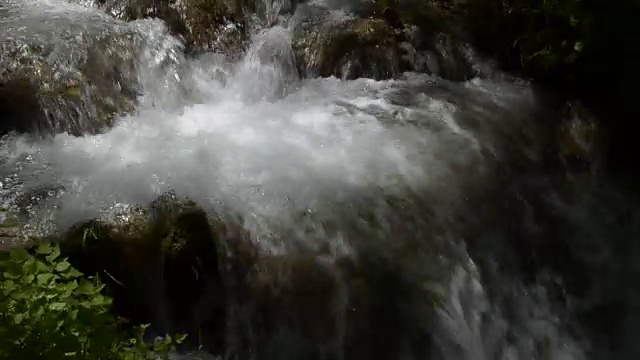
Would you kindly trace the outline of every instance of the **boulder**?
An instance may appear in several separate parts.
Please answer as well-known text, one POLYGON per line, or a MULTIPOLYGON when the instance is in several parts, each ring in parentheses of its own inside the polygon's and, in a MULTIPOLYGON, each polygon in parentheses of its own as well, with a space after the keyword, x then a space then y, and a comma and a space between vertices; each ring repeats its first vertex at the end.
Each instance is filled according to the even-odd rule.
POLYGON ((50 60, 48 49, 18 40, 11 40, 0 45, 0 109, 1 115, 0 132, 5 133, 11 130, 22 132, 58 133, 67 132, 76 135, 98 132, 111 125, 115 116, 133 110, 137 95, 136 85, 132 75, 133 65, 126 56, 130 49, 127 38, 113 35, 98 39, 93 39, 93 46, 84 54, 84 58, 68 68, 60 69, 57 64, 50 60))
POLYGON ((136 72, 136 59, 140 57, 145 49, 145 42, 138 29, 126 25, 107 16, 99 16, 86 12, 63 12, 45 22, 40 14, 35 14, 29 9, 22 9, 17 5, 10 5, 16 7, 15 12, 24 12, 23 16, 3 19, 0 35, 0 132, 5 133, 12 130, 56 133, 67 132, 76 135, 98 132, 111 125, 115 116, 132 110, 137 99, 138 87, 136 72))
POLYGON ((292 250, 286 253, 271 254, 257 243, 243 227, 240 219, 209 214, 192 202, 166 194, 148 206, 130 210, 114 217, 95 219, 78 224, 56 238, 63 253, 76 268, 88 275, 99 274, 113 299, 116 314, 136 324, 150 323, 154 335, 187 333, 190 348, 200 347, 215 355, 225 354, 237 358, 298 358, 357 359, 386 358, 407 352, 425 358, 432 352, 429 334, 423 329, 440 297, 428 285, 432 278, 423 262, 425 254, 412 246, 368 247, 353 255, 336 256, 329 248, 292 250))
POLYGON ((417 30, 414 45, 418 54, 416 62, 416 70, 435 75, 451 81, 465 81, 482 74, 475 67, 478 61, 467 41, 467 37, 460 23, 460 12, 464 10, 465 5, 461 2, 437 1, 425 2, 418 0, 395 1, 391 0, 377 0, 378 6, 386 5, 385 11, 392 11, 407 26, 415 26, 417 30))
POLYGON ((114 299, 115 313, 135 324, 151 324, 153 333, 160 335, 167 334, 186 333, 191 346, 204 345, 204 350, 219 352, 223 350, 226 324, 225 306, 226 298, 220 270, 218 245, 223 240, 225 227, 216 227, 204 211, 189 201, 180 201, 169 195, 161 197, 148 207, 134 210, 110 220, 95 219, 76 225, 58 238, 62 251, 79 270, 88 275, 97 274, 107 285, 108 290, 114 299))
POLYGON ((387 358, 410 353, 417 357, 428 357, 433 350, 429 334, 422 328, 430 317, 438 301, 438 295, 430 290, 425 290, 425 284, 407 275, 408 270, 404 265, 394 264, 396 257, 364 252, 354 257, 336 257, 321 250, 317 252, 296 251, 277 255, 258 254, 245 245, 240 251, 252 266, 244 268, 239 294, 229 305, 235 307, 230 318, 229 337, 237 341, 227 351, 240 359, 253 354, 260 358, 273 358, 296 359, 302 358, 355 359, 387 358), (416 316, 424 317, 424 322, 416 320, 416 316))
POLYGON ((603 162, 606 136, 601 124, 589 110, 580 101, 568 102, 563 110, 563 118, 557 130, 557 138, 559 150, 559 156, 562 163, 570 170, 574 171, 592 173, 596 171, 603 162))
POLYGON ((474 68, 474 55, 469 45, 464 42, 458 37, 450 33, 443 33, 427 34, 422 33, 422 37, 419 44, 417 45, 416 70, 441 77, 448 80, 457 81, 465 81, 480 75, 480 71, 474 68))
POLYGON ((360 77, 382 79, 394 78, 406 71, 416 71, 429 73, 452 81, 464 81, 479 75, 480 71, 475 68, 475 55, 458 30, 450 12, 432 4, 404 3, 400 5, 379 1, 357 11, 358 18, 347 17, 336 12, 320 7, 300 5, 294 19, 293 46, 301 75, 309 77, 319 76, 323 77, 334 76, 346 79, 352 79, 360 77))
POLYGON ((307 6, 299 10, 293 32, 293 47, 301 76, 312 77, 319 76, 323 77, 334 76, 345 79, 365 78, 386 79, 395 77, 405 71, 413 70, 415 51, 411 42, 412 28, 394 28, 385 19, 361 18, 340 18, 331 10, 307 6))
POLYGON ((242 3, 238 0, 97 0, 98 7, 115 17, 127 21, 148 18, 158 18, 164 20, 173 34, 183 39, 188 51, 200 51, 233 52, 242 48, 246 35, 242 3))

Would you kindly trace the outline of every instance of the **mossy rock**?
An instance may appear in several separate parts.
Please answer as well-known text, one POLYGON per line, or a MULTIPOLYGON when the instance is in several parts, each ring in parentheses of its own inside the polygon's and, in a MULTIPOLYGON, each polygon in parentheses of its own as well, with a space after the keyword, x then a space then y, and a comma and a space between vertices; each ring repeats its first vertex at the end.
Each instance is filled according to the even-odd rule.
POLYGON ((382 359, 392 357, 407 350, 419 357, 428 357, 432 350, 429 335, 418 328, 425 324, 416 320, 414 311, 419 311, 428 319, 430 311, 434 309, 438 301, 437 296, 424 293, 424 283, 414 283, 407 278, 402 265, 393 265, 390 257, 361 254, 355 258, 345 257, 335 258, 330 254, 310 252, 295 252, 279 255, 255 255, 256 251, 245 245, 244 249, 253 263, 250 269, 241 280, 242 296, 235 298, 236 312, 244 315, 234 320, 232 337, 241 339, 239 343, 252 344, 251 348, 239 346, 230 352, 240 357, 250 354, 257 354, 259 358, 317 358, 382 359), (425 295, 432 299, 424 303, 425 295))
POLYGON ((337 23, 327 23, 321 19, 328 13, 315 11, 311 13, 310 18, 302 22, 294 29, 293 42, 293 47, 301 74, 308 77, 319 76, 323 77, 334 76, 345 79, 363 78, 386 79, 395 77, 407 70, 412 70, 413 58, 413 51, 411 43, 403 43, 405 36, 403 29, 395 29, 382 19, 351 19, 337 23))
POLYGON ((151 323, 158 334, 187 332, 194 347, 204 343, 209 351, 220 351, 224 344, 225 310, 225 293, 220 274, 218 253, 219 233, 207 214, 193 203, 162 197, 147 208, 131 212, 121 221, 91 220, 74 226, 59 239, 62 251, 79 270, 86 274, 98 274, 107 285, 114 299, 115 310, 118 315, 130 320, 135 324, 151 323))
POLYGON ((103 37, 99 36, 91 40, 87 48, 80 50, 85 54, 61 54, 69 57, 69 61, 75 62, 72 67, 62 68, 50 59, 49 49, 21 40, 9 40, 2 45, 0 49, 3 53, 0 59, 0 131, 4 133, 11 131, 45 133, 56 133, 65 132, 75 135, 90 133, 97 133, 111 126, 115 117, 133 110, 137 96, 135 80, 131 74, 134 70, 131 61, 127 56, 134 45, 128 34, 116 32, 103 37))
POLYGON ((387 358, 411 348, 411 353, 427 356, 430 350, 429 336, 421 330, 425 322, 414 319, 417 313, 426 319, 438 301, 434 295, 424 290, 425 273, 419 273, 411 266, 422 266, 420 251, 410 247, 368 247, 353 257, 332 255, 329 249, 292 251, 285 254, 269 254, 261 250, 243 227, 240 219, 215 217, 192 203, 166 194, 149 205, 109 220, 96 219, 78 224, 58 238, 63 252, 78 269, 88 275, 97 273, 106 284, 114 300, 117 314, 135 323, 152 323, 157 333, 187 332, 194 346, 201 345, 215 354, 225 353, 245 358, 252 354, 258 358, 339 358, 345 356, 351 359, 387 358))
POLYGON ((193 52, 206 51, 236 52, 243 48, 246 37, 244 15, 241 0, 184 0, 180 1, 172 0, 103 0, 100 7, 107 12, 118 18, 128 21, 146 18, 158 18, 165 21, 172 33, 182 38, 187 46, 187 51, 193 52))
POLYGON ((563 111, 564 117, 559 126, 556 133, 559 150, 559 156, 562 162, 570 169, 574 171, 588 171, 595 170, 598 164, 604 157, 606 135, 604 130, 598 120, 590 113, 586 107, 579 102, 568 103, 563 111))
POLYGON ((430 73, 453 81, 464 81, 479 75, 473 66, 469 51, 451 9, 444 8, 437 3, 409 2, 378 1, 360 10, 360 18, 344 20, 332 20, 330 10, 306 5, 299 12, 298 16, 304 18, 294 27, 293 46, 301 75, 308 77, 322 76, 321 77, 334 76, 346 79, 352 79, 360 77, 379 79, 393 78, 407 71, 418 71, 430 73))
POLYGON ((411 50, 404 52, 413 54, 403 56, 415 58, 407 67, 414 70, 439 76, 448 80, 459 81, 464 81, 479 75, 473 68, 472 60, 468 55, 467 41, 460 18, 467 5, 461 2, 409 0, 375 0, 359 15, 383 20, 391 27, 406 34, 401 47, 405 48, 410 44, 411 50))

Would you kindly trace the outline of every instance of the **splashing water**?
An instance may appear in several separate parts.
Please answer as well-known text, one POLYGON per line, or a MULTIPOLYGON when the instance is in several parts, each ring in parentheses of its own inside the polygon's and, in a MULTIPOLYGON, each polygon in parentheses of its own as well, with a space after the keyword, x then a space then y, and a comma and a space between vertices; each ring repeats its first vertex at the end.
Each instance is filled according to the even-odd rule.
MULTIPOLYGON (((136 113, 122 117, 110 131, 97 135, 78 137, 61 134, 45 141, 10 135, 2 141, 3 202, 10 208, 19 196, 43 188, 60 188, 34 206, 30 226, 40 231, 52 231, 46 226, 65 227, 127 204, 145 204, 170 190, 193 199, 208 210, 238 214, 261 247, 268 252, 286 252, 292 245, 316 246, 315 242, 328 242, 345 255, 376 240, 392 249, 404 242, 435 247, 436 238, 457 245, 465 230, 459 216, 477 216, 477 209, 467 206, 467 198, 496 182, 495 168, 517 155, 534 162, 541 145, 535 142, 536 99, 527 84, 477 79, 459 84, 420 74, 406 74, 403 78, 389 81, 321 79, 298 79, 288 28, 274 27, 257 34, 243 61, 232 65, 212 54, 189 60, 181 56, 181 44, 166 34, 166 28, 158 21, 143 20, 128 24, 147 35, 138 74, 142 93, 136 113), (403 198, 405 207, 391 206, 390 199, 403 198)), ((577 343, 565 334, 542 294, 521 284, 505 285, 501 295, 523 310, 513 319, 504 317, 498 303, 493 303, 472 260, 466 254, 440 271, 445 300, 432 321, 415 325, 435 333, 436 357, 449 360, 522 359, 585 359, 577 343)), ((401 266, 424 268, 440 250, 432 250, 430 255, 417 254, 401 266)), ((407 275, 426 282, 417 270, 407 275)), ((62 6, 52 0, 47 6, 62 6)))

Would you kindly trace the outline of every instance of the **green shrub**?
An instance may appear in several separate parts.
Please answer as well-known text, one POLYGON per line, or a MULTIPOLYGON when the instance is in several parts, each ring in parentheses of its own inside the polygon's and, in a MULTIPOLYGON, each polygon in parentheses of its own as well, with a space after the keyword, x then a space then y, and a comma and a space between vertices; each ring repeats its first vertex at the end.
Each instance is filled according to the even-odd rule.
POLYGON ((475 42, 484 50, 496 55, 507 69, 521 71, 526 75, 540 80, 558 82, 573 81, 576 75, 574 69, 584 49, 585 36, 590 25, 590 13, 586 11, 580 0, 470 0, 464 21, 464 25, 475 42))
POLYGON ((134 335, 122 333, 119 328, 119 321, 110 313, 111 299, 102 293, 104 286, 97 277, 85 277, 63 258, 58 247, 42 244, 36 248, 34 256, 22 248, 13 249, 9 256, 0 259, 0 358, 15 359, 144 359, 164 357, 185 337, 173 339, 169 336, 156 339, 154 344, 149 345, 141 340, 145 327, 138 327, 134 335))

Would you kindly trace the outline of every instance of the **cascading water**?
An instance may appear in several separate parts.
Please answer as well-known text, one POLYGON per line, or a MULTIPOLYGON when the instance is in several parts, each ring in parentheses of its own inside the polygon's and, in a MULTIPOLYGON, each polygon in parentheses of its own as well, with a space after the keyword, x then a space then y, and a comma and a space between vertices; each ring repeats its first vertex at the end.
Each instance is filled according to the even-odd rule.
MULTIPOLYGON (((78 137, 61 134, 43 140, 10 133, 2 141, 2 206, 12 212, 28 209, 24 231, 40 234, 71 226, 78 221, 108 215, 135 204, 146 204, 168 191, 192 199, 211 213, 239 215, 255 243, 265 254, 278 255, 327 249, 332 261, 343 258, 357 259, 372 279, 388 267, 397 275, 370 301, 382 307, 366 312, 366 327, 352 329, 351 344, 343 343, 346 324, 348 290, 336 291, 331 317, 337 328, 327 343, 315 344, 314 351, 296 345, 309 340, 283 332, 269 344, 270 350, 250 352, 259 358, 312 358, 309 352, 322 350, 327 358, 375 358, 467 360, 587 359, 590 349, 565 308, 555 306, 543 284, 522 281, 520 273, 507 267, 515 255, 506 248, 530 235, 528 230, 511 231, 512 226, 525 228, 528 216, 524 205, 514 210, 503 204, 521 196, 516 188, 524 181, 518 172, 523 166, 540 167, 546 144, 544 125, 535 119, 545 113, 528 84, 496 79, 477 79, 456 83, 423 74, 406 74, 398 80, 298 79, 288 28, 276 26, 256 34, 242 62, 229 64, 220 56, 208 54, 187 60, 181 53, 181 44, 169 35, 160 20, 145 20, 128 23, 113 21, 113 27, 124 27, 145 39, 137 44, 136 78, 141 96, 135 112, 119 118, 113 128, 101 134, 78 137)), ((0 29, 7 19, 26 18, 25 28, 40 36, 77 15, 81 8, 52 0, 45 3, 54 11, 39 13, 43 2, 2 3, 0 29), (35 16, 42 19, 40 30, 27 21, 35 16)), ((53 38, 46 40, 55 44, 73 40, 53 38)), ((97 11, 83 8, 83 12, 97 16, 97 11)), ((75 18, 76 24, 93 21, 75 18)))

